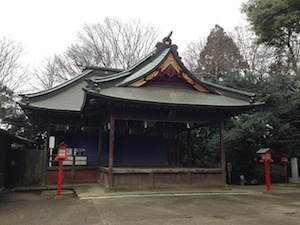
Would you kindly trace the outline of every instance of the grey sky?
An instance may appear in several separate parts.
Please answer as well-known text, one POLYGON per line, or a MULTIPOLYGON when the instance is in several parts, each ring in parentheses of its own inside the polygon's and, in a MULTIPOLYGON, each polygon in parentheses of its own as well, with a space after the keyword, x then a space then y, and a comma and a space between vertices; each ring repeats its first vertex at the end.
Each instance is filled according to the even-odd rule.
POLYGON ((145 23, 150 23, 159 29, 161 38, 165 36, 172 30, 173 34, 172 38, 173 42, 178 45, 180 51, 184 50, 186 42, 197 41, 202 37, 206 37, 215 24, 221 25, 226 31, 230 31, 233 27, 244 24, 243 16, 240 12, 241 3, 246 0, 189 0, 182 1, 176 0, 153 0, 149 1, 133 0, 86 0, 82 1, 76 0, 5 0, 1 2, 0 27, 0 37, 6 36, 23 44, 26 54, 26 60, 31 64, 39 64, 45 56, 49 56, 52 53, 59 53, 76 40, 76 33, 81 30, 84 23, 93 23, 100 22, 106 17, 110 17, 119 18, 125 21, 135 18, 139 18, 145 23))

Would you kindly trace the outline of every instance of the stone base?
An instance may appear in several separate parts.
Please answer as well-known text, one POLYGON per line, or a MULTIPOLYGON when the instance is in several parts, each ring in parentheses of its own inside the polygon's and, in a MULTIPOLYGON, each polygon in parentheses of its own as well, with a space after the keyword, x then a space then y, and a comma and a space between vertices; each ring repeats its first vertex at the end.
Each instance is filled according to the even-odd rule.
POLYGON ((295 178, 291 177, 289 179, 289 183, 293 183, 298 184, 300 183, 300 178, 299 177, 295 178))

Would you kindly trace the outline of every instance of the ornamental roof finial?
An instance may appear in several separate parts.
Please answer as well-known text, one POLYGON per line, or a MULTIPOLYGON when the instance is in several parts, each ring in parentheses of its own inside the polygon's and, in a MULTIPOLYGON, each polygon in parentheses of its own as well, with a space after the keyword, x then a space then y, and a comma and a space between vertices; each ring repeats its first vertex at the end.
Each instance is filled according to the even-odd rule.
POLYGON ((168 35, 168 36, 163 39, 163 43, 166 45, 171 45, 172 44, 172 40, 170 38, 173 32, 171 31, 168 35))

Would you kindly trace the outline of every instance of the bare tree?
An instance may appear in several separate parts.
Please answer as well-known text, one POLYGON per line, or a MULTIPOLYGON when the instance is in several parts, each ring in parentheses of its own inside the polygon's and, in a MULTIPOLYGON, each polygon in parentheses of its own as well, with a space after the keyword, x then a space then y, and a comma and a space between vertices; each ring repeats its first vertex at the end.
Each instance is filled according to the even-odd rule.
POLYGON ((191 71, 195 73, 199 67, 199 61, 200 55, 204 48, 206 44, 206 41, 204 37, 197 42, 192 42, 187 45, 187 49, 182 53, 183 57, 183 61, 184 61, 187 68, 191 71))
POLYGON ((43 88, 47 88, 80 73, 85 66, 98 66, 110 68, 118 68, 123 69, 128 67, 150 52, 157 40, 158 33, 158 29, 151 25, 143 25, 141 20, 133 20, 129 22, 124 22, 117 19, 106 18, 102 23, 92 24, 85 24, 81 32, 78 33, 78 41, 68 47, 64 53, 47 58, 42 67, 33 72, 40 82, 43 88))
POLYGON ((0 128, 8 131, 14 134, 20 135, 22 132, 21 130, 27 129, 30 125, 26 120, 26 118, 21 109, 16 102, 18 96, 14 93, 19 90, 26 85, 20 86, 24 83, 26 76, 26 68, 23 67, 21 63, 21 57, 23 53, 23 49, 20 43, 18 43, 6 37, 0 38, 0 128))
POLYGON ((117 19, 105 18, 103 23, 93 24, 87 24, 83 26, 83 31, 79 33, 79 44, 71 46, 67 52, 68 56, 71 58, 76 59, 79 64, 87 64, 98 65, 106 67, 123 68, 127 68, 142 57, 148 53, 155 43, 159 31, 154 27, 150 25, 143 25, 141 20, 133 20, 127 23, 117 19), (77 52, 85 53, 80 58, 77 52))
POLYGON ((235 42, 239 49, 242 56, 247 62, 249 66, 249 72, 255 75, 263 75, 268 73, 270 66, 275 60, 275 48, 266 45, 262 43, 258 44, 256 36, 249 26, 242 27, 235 27, 233 31, 229 34, 235 42))
POLYGON ((68 76, 68 68, 64 67, 69 65, 64 63, 61 56, 55 54, 53 55, 48 57, 44 59, 42 63, 42 67, 36 68, 32 74, 32 75, 37 82, 35 82, 31 85, 33 89, 48 89, 56 85, 57 84, 69 79, 70 79, 70 76, 68 76), (37 88, 36 83, 40 84, 37 88))
POLYGON ((0 84, 1 86, 5 86, 11 90, 15 90, 19 87, 21 83, 25 78, 25 73, 26 69, 23 68, 20 62, 20 57, 21 57, 23 53, 23 49, 21 45, 22 44, 16 43, 16 42, 5 37, 4 37, 0 39, 0 84))

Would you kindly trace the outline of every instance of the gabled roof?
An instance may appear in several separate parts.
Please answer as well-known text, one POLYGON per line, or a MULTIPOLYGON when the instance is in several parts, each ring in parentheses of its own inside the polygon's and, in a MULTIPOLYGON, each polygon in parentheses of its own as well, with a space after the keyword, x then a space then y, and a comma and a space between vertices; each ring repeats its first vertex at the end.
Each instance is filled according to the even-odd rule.
POLYGON ((178 55, 177 46, 173 44, 169 36, 158 43, 153 51, 144 58, 132 66, 119 73, 106 77, 87 79, 88 86, 84 89, 88 95, 92 95, 103 100, 112 100, 126 102, 133 102, 147 104, 162 104, 167 106, 198 107, 252 107, 252 99, 255 95, 251 93, 221 86, 208 82, 199 79, 186 68, 178 55))
POLYGON ((182 63, 177 51, 177 46, 173 44, 169 36, 164 38, 163 43, 159 42, 153 51, 137 63, 118 74, 109 78, 100 78, 90 79, 91 87, 99 86, 104 82, 115 80, 119 78, 119 82, 115 83, 115 86, 120 87, 126 87, 130 86, 135 87, 139 87, 144 85, 153 79, 158 77, 166 73, 171 78, 174 76, 189 84, 196 89, 201 92, 209 92, 214 93, 214 90, 209 88, 206 84, 198 80, 196 76, 189 72, 186 67, 182 63))

